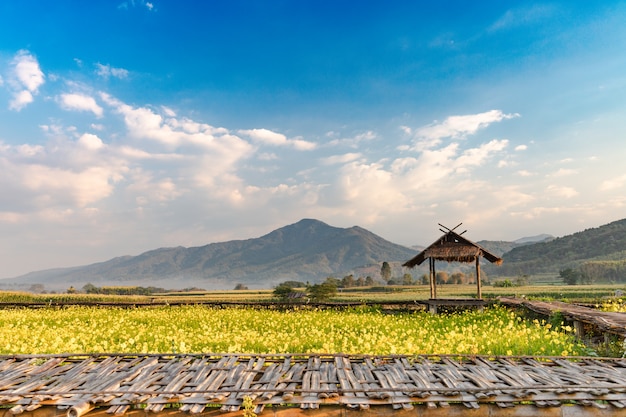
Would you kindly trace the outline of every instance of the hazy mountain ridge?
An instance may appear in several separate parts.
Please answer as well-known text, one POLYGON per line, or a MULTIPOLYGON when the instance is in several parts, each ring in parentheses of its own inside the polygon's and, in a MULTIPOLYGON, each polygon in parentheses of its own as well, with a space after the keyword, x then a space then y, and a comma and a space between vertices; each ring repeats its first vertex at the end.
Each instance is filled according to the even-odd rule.
POLYGON ((514 241, 496 241, 484 240, 475 242, 492 253, 500 257, 514 249, 520 246, 530 245, 542 242, 547 242, 555 238, 551 235, 545 234, 534 236, 521 238, 514 241))
MULTIPOLYGON (((81 286, 89 282, 95 285, 157 285, 166 288, 183 288, 193 286, 208 288, 233 288, 237 282, 253 287, 266 288, 287 280, 318 282, 328 276, 341 277, 345 274, 370 275, 377 279, 382 261, 390 262, 395 276, 400 277, 405 271, 400 265, 425 247, 419 246, 410 248, 392 243, 358 226, 347 228, 333 227, 314 219, 304 219, 294 224, 285 226, 258 238, 231 241, 187 248, 181 246, 155 249, 136 256, 123 256, 90 265, 33 272, 3 282, 36 283, 60 287, 81 286)), ((504 259, 503 266, 494 266, 488 263, 482 264, 488 277, 527 275, 546 272, 558 274, 561 269, 590 260, 626 260, 626 218, 612 223, 559 238, 544 235, 522 238, 512 242, 479 240, 479 245, 504 259)), ((455 269, 465 265, 442 263, 440 270, 455 269)), ((426 271, 416 268, 412 273, 417 276, 426 271)))
POLYGON ((37 283, 60 283, 77 286, 89 282, 95 285, 127 285, 132 283, 166 279, 180 287, 184 287, 186 282, 208 286, 218 283, 225 283, 229 286, 234 286, 234 282, 267 287, 286 280, 317 281, 331 275, 347 273, 360 266, 387 261, 403 261, 415 255, 414 250, 388 241, 360 227, 343 228, 333 227, 317 220, 305 219, 293 224, 280 228, 258 238, 231 241, 190 248, 180 247, 154 249, 136 256, 125 256, 85 266, 33 272, 13 279, 20 282, 37 283))

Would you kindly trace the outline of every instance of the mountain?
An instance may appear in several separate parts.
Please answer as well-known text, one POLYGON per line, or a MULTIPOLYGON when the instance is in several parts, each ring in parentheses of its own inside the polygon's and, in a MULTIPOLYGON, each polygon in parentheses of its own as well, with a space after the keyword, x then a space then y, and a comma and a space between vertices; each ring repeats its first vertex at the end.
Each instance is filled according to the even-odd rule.
POLYGON ((511 242, 509 241, 491 241, 485 240, 477 242, 478 244, 492 253, 498 256, 501 256, 506 253, 517 247, 536 243, 548 241, 554 239, 553 235, 544 234, 534 236, 521 238, 511 242))
POLYGON ((278 283, 288 280, 317 282, 331 275, 341 277, 363 266, 397 261, 402 263, 416 254, 415 250, 392 243, 360 227, 343 228, 333 227, 317 220, 304 219, 296 223, 280 228, 258 238, 231 241, 190 248, 180 247, 155 249, 136 256, 123 256, 99 263, 78 267, 54 269, 30 273, 10 280, 22 283, 43 283, 47 286, 61 286, 66 289, 71 285, 78 288, 89 282, 97 286, 110 285, 128 285, 159 286, 167 288, 185 288, 195 286, 206 288, 223 288, 232 289, 237 282, 260 288, 269 288, 278 283))
POLYGON ((525 237, 515 240, 513 243, 520 245, 529 244, 540 242, 549 241, 555 238, 554 237, 554 236, 547 234, 542 234, 534 236, 526 237, 525 237))
POLYGON ((560 270, 567 268, 576 268, 591 262, 623 262, 626 258, 626 218, 596 228, 592 228, 566 236, 514 247, 503 255, 503 264, 495 268, 488 268, 489 272, 503 276, 514 276, 522 274, 531 275, 535 274, 552 273, 558 275, 560 270))

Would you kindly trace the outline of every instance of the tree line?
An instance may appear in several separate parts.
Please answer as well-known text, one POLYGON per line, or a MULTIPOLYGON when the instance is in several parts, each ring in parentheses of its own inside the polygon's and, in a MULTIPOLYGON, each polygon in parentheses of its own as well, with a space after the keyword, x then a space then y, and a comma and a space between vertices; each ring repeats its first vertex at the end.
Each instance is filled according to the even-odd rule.
POLYGON ((559 274, 565 283, 571 285, 582 284, 605 283, 621 283, 626 282, 626 260, 616 260, 614 261, 590 261, 584 262, 578 266, 573 268, 566 268, 560 271, 559 274))

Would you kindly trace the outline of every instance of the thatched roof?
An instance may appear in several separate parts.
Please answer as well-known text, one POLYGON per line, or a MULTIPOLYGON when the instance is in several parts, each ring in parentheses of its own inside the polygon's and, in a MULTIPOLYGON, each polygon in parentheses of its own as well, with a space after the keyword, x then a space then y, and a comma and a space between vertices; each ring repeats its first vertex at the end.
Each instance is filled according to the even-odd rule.
POLYGON ((411 268, 415 266, 420 265, 428 258, 432 258, 436 260, 451 262, 460 262, 467 263, 474 262, 480 255, 489 261, 498 265, 502 264, 502 259, 475 243, 469 240, 450 229, 449 231, 413 258, 403 264, 403 266, 411 268))

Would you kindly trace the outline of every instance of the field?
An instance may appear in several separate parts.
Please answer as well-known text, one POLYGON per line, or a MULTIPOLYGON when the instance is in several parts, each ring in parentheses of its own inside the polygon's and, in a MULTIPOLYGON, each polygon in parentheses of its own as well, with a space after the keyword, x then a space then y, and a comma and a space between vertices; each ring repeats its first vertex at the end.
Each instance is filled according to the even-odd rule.
POLYGON ((495 306, 484 311, 434 316, 424 312, 387 314, 373 308, 362 308, 340 311, 336 310, 302 309, 284 311, 246 308, 214 308, 196 305, 170 307, 164 306, 131 309, 91 307, 78 307, 29 309, 11 308, 3 310, 0 320, 0 354, 87 353, 93 352, 140 353, 198 353, 202 352, 289 353, 413 354, 461 354, 563 356, 588 354, 586 348, 575 340, 569 328, 555 329, 548 323, 526 320, 503 308, 495 306))
MULTIPOLYGON (((179 302, 195 303, 210 302, 261 302, 273 300, 272 289, 267 290, 217 291, 192 292, 186 293, 175 292, 148 296, 128 296, 85 294, 34 294, 22 292, 0 292, 0 303, 55 303, 72 302, 113 303, 117 302, 128 303, 179 302)), ((616 290, 626 290, 625 285, 613 285, 533 285, 517 287, 503 287, 483 286, 483 298, 488 300, 503 296, 523 296, 529 299, 552 300, 600 304, 607 298, 613 296, 616 290)), ((426 300, 430 297, 428 285, 410 286, 357 287, 342 289, 329 301, 333 302, 380 303, 398 301, 426 300)), ((439 298, 471 298, 476 296, 476 287, 472 285, 440 285, 437 289, 439 298)))
MULTIPOLYGON (((229 303, 267 302, 274 300, 271 290, 223 291, 157 294, 152 296, 117 296, 113 295, 0 293, 0 303, 39 303, 44 305, 34 309, 8 307, 2 310, 0 321, 0 354, 22 354, 111 352, 146 353, 197 353, 201 352, 292 353, 431 354, 536 355, 559 356, 589 354, 589 350, 575 340, 569 327, 554 329, 550 323, 531 321, 497 306, 487 309, 485 313, 469 312, 432 316, 424 312, 385 313, 376 306, 391 302, 420 300, 429 298, 429 288, 425 286, 385 287, 343 289, 329 301, 338 303, 373 304, 342 310, 334 309, 296 308, 286 311, 270 309, 198 305, 206 302, 229 303), (114 307, 83 306, 54 307, 59 303, 81 303, 110 304, 114 307), (132 309, 133 303, 151 306, 132 309), (127 308, 118 307, 123 303, 127 308)), ((483 287, 484 299, 494 299, 500 296, 521 296, 534 299, 589 303, 607 311, 626 311, 624 300, 613 297, 615 291, 625 289, 618 285, 598 286, 530 286, 507 288, 483 287)), ((466 285, 443 285, 437 288, 440 298, 465 298, 475 296, 475 287, 466 285)))

